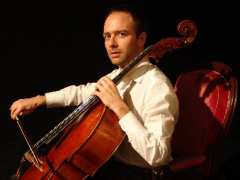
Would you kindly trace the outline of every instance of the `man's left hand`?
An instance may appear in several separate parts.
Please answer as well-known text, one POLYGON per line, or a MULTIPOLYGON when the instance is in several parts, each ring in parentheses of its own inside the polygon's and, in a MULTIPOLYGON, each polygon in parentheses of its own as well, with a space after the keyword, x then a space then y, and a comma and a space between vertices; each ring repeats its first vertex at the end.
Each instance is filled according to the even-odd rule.
POLYGON ((129 111, 129 107, 127 105, 122 99, 115 84, 114 84, 112 80, 105 76, 101 78, 100 78, 97 83, 96 86, 96 90, 94 93, 94 95, 98 96, 104 104, 114 112, 115 112, 119 119, 125 115, 129 111))

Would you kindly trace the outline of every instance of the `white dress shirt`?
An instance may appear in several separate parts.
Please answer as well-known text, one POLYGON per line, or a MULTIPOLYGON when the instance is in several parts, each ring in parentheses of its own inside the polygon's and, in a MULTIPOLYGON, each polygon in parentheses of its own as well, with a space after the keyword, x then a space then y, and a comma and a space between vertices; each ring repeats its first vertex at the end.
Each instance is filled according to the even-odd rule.
MULTIPOLYGON (((158 68, 158 67, 152 64, 148 61, 143 61, 131 70, 120 82, 117 87, 121 96, 127 104, 131 111, 129 112, 119 120, 120 126, 127 136, 114 155, 115 158, 125 163, 142 167, 154 167, 167 164, 171 159, 171 139, 177 119, 179 107, 178 100, 173 88, 169 80, 158 68)), ((89 84, 76 86, 75 85, 69 86, 58 91, 50 92, 45 94, 47 103, 47 107, 54 107, 78 105, 89 97, 95 89, 96 83, 87 83, 89 84)), ((108 75, 111 79, 117 75, 121 70, 120 68, 113 71, 108 75)))

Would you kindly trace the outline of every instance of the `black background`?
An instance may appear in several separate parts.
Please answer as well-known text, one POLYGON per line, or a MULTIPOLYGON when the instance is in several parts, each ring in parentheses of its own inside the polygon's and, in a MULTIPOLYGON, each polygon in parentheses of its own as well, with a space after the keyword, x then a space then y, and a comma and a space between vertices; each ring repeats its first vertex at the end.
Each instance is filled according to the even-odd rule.
MULTIPOLYGON (((103 44, 102 33, 103 14, 107 7, 111 5, 110 1, 104 0, 73 3, 74 2, 55 3, 43 2, 35 3, 29 2, 14 4, 1 4, 0 25, 0 76, 1 80, 0 113, 0 139, 1 143, 0 168, 0 179, 7 179, 17 169, 20 157, 27 147, 15 123, 9 116, 9 108, 12 102, 17 99, 42 94, 47 91, 57 90, 68 85, 94 81, 114 68, 106 56, 103 44)), ((201 3, 196 1, 187 4, 172 2, 167 3, 143 0, 138 2, 144 6, 149 25, 149 38, 147 43, 151 44, 163 38, 170 36, 177 36, 176 29, 177 23, 184 19, 193 19, 197 24, 199 33, 194 43, 190 48, 167 55, 163 58, 159 65, 171 79, 173 83, 177 74, 193 66, 214 60, 222 61, 232 67, 238 77, 239 61, 237 48, 239 32, 237 28, 237 10, 236 5, 230 3, 201 3)), ((72 109, 49 109, 41 108, 32 114, 24 118, 23 124, 32 141, 35 142, 68 114, 72 109)), ((239 158, 239 120, 237 115, 234 120, 226 147, 226 162, 222 165, 226 175, 229 179, 237 176, 237 162, 239 158)))

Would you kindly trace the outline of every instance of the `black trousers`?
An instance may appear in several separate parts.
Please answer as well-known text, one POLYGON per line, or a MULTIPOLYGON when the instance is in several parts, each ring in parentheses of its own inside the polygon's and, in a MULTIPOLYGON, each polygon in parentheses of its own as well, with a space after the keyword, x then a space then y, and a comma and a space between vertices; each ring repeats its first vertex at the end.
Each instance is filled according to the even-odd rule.
POLYGON ((90 177, 86 180, 157 180, 157 179, 151 169, 143 168, 138 167, 124 164, 116 161, 112 159, 110 159, 107 163, 100 168, 93 177, 90 177))

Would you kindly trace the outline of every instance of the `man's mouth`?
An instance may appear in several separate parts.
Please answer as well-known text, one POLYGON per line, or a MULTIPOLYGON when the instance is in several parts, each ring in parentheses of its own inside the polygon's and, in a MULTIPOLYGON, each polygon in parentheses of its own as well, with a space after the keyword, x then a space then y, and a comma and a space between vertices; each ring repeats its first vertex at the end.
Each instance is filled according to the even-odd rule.
POLYGON ((111 56, 112 58, 116 58, 120 56, 120 52, 111 52, 111 56))

